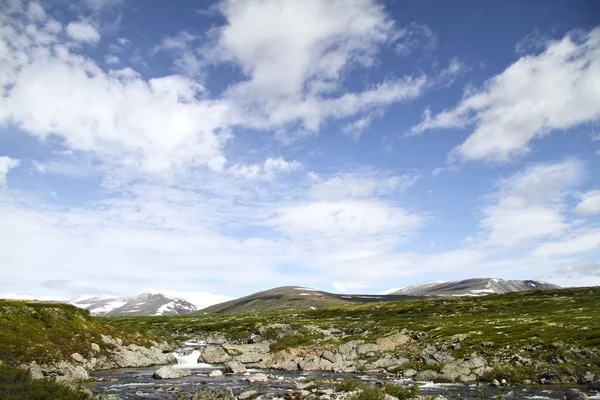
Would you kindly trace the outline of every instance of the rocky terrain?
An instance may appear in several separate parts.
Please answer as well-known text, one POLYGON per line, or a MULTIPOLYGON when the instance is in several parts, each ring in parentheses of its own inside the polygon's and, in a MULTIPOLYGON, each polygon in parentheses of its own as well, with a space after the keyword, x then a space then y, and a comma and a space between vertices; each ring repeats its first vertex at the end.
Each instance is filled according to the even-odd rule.
POLYGON ((84 296, 71 300, 69 303, 80 308, 89 310, 92 315, 103 316, 143 316, 166 315, 182 315, 192 313, 197 311, 196 307, 186 300, 167 296, 160 294, 145 293, 136 296, 126 297, 98 297, 84 296))
POLYGON ((495 278, 479 278, 457 281, 441 281, 427 282, 414 285, 389 293, 391 295, 433 296, 444 297, 469 296, 481 296, 491 294, 499 294, 511 292, 516 292, 532 290, 546 290, 559 289, 559 286, 545 282, 530 280, 507 280, 495 278))
POLYGON ((151 335, 144 335, 137 332, 129 332, 112 327, 93 317, 86 311, 66 304, 28 301, 18 301, 0 300, 0 361, 7 366, 18 366, 29 371, 34 378, 51 377, 57 381, 71 381, 75 379, 87 379, 89 371, 104 369, 138 367, 176 363, 174 356, 166 351, 174 345, 151 335))
MULTIPOLYGON (((0 301, 0 359, 6 365, 26 370, 32 378, 46 378, 58 383, 88 379, 94 371, 115 368, 135 368, 173 363, 177 360, 168 352, 186 342, 205 343, 183 355, 192 361, 220 366, 206 377, 217 379, 224 374, 245 374, 253 368, 290 374, 324 373, 333 374, 365 374, 431 382, 477 382, 502 388, 518 385, 538 385, 559 384, 578 385, 585 390, 600 390, 600 288, 571 288, 556 290, 516 292, 482 297, 466 296, 344 305, 318 309, 139 317, 93 317, 86 311, 66 304, 16 301, 0 301)), ((383 386, 359 387, 340 392, 336 384, 320 382, 318 391, 306 393, 306 388, 296 388, 285 399, 349 399, 358 400, 365 399, 392 400, 394 389, 387 392, 383 386)), ((153 371, 155 380, 175 381, 195 374, 190 371, 165 367, 153 371)), ((189 399, 210 398, 199 392, 189 399)), ((180 389, 171 385, 175 394, 180 389)))

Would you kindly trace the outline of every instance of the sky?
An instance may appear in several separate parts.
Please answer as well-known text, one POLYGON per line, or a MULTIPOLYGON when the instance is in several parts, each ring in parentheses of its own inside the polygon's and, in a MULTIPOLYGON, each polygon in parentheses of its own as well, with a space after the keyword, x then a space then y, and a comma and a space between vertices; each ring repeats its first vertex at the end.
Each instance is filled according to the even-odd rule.
POLYGON ((161 1, 110 0, 42 1, 2 0, 0 8, 0 297, 67 300, 82 295, 132 295, 149 291, 184 297, 202 306, 282 285, 305 286, 333 292, 376 293, 425 281, 487 277, 543 280, 563 286, 600 285, 600 3, 594 0, 467 1, 285 0, 161 1))

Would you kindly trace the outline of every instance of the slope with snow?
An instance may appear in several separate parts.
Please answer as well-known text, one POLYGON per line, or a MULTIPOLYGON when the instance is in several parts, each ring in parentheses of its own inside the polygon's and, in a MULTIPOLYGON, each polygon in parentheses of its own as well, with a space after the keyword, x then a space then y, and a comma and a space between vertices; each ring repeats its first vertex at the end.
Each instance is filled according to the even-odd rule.
POLYGON ((531 280, 507 280, 496 278, 478 278, 458 281, 443 281, 427 282, 410 286, 390 293, 416 296, 449 296, 453 297, 468 296, 481 296, 489 294, 497 294, 530 290, 544 290, 559 289, 559 286, 544 282, 531 280))
POLYGON ((72 300, 68 303, 89 310, 92 315, 105 316, 140 316, 163 315, 179 315, 193 313, 198 309, 191 303, 185 300, 159 294, 144 293, 137 296, 125 297, 120 298, 104 296, 100 297, 83 296, 72 300))

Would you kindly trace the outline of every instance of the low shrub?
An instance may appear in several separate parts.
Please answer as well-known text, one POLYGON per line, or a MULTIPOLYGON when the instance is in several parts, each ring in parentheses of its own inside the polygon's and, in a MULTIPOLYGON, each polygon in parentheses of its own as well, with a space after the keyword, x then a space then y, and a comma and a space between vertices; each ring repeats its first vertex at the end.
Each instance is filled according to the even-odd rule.
POLYGON ((53 381, 45 379, 36 380, 31 378, 27 371, 12 367, 0 365, 0 400, 54 400, 58 399, 65 400, 92 400, 91 396, 84 392, 71 389, 63 385, 53 381))
POLYGON ((416 398, 419 394, 419 388, 417 385, 411 386, 405 386, 397 384, 387 383, 384 386, 385 391, 388 395, 393 396, 401 400, 407 400, 416 398))

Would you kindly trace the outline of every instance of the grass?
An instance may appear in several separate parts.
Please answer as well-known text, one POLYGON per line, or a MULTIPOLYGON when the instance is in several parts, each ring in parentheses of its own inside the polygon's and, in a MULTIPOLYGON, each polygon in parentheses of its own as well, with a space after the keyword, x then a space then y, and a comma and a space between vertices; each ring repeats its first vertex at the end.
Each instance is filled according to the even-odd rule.
MULTIPOLYGON (((219 332, 233 339, 241 340, 256 332, 259 326, 274 323, 289 324, 298 331, 306 325, 313 325, 323 329, 333 327, 343 332, 342 341, 358 338, 371 341, 398 331, 404 328, 421 332, 426 341, 450 344, 460 338, 462 347, 452 353, 458 358, 476 351, 481 354, 495 354, 501 350, 510 352, 525 346, 533 348, 531 356, 536 357, 555 354, 558 348, 562 348, 566 345, 587 348, 598 348, 600 344, 600 287, 511 293, 473 298, 451 298, 363 304, 301 311, 268 311, 248 313, 235 313, 156 317, 114 317, 106 318, 107 323, 124 330, 137 330, 175 339, 182 339, 192 335, 219 332), (546 348, 550 344, 555 344, 553 349, 546 348)), ((314 334, 300 338, 283 337, 274 347, 334 343, 341 338, 322 337, 314 334)))
POLYGON ((151 337, 130 331, 125 332, 111 325, 106 324, 104 320, 90 316, 88 311, 79 309, 71 305, 49 302, 5 300, 0 300, 0 359, 8 364, 15 365, 32 361, 43 363, 60 360, 70 359, 70 355, 76 352, 85 355, 91 350, 91 343, 99 343, 106 353, 107 347, 101 340, 101 335, 111 335, 122 338, 128 343, 147 344, 151 337))
POLYGON ((416 398, 419 394, 419 388, 417 385, 409 386, 404 386, 396 384, 389 383, 384 384, 384 389, 387 394, 395 397, 401 400, 407 400, 416 398))
POLYGON ((0 400, 54 400, 58 399, 65 400, 91 400, 92 396, 84 392, 71 389, 63 385, 50 380, 44 379, 37 380, 31 379, 28 372, 17 368, 4 365, 0 365, 0 400))

